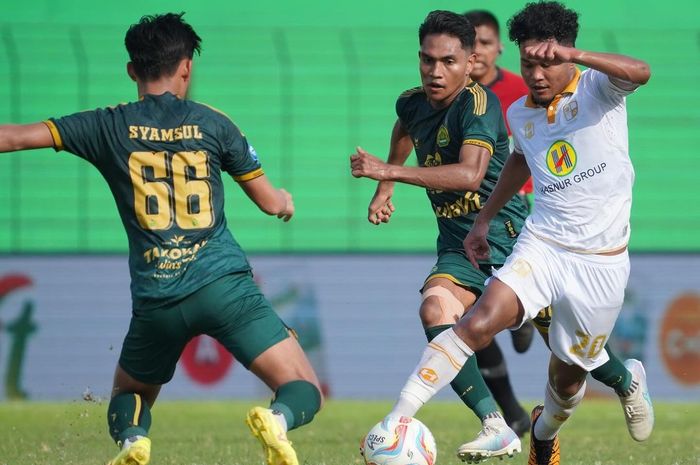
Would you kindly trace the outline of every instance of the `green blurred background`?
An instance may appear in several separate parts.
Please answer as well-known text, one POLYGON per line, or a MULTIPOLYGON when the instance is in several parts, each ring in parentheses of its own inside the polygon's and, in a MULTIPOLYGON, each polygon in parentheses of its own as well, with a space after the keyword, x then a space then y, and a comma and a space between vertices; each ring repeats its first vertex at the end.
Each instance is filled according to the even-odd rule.
MULTIPOLYGON (((227 194, 227 214, 230 228, 246 250, 256 252, 433 252, 436 225, 423 190, 408 186, 398 187, 395 196, 396 213, 390 224, 375 227, 366 222, 366 207, 375 187, 372 181, 351 178, 347 156, 359 145, 383 158, 386 154, 397 94, 419 84, 417 68, 417 27, 430 10, 489 8, 500 18, 506 49, 500 64, 518 72, 517 48, 507 41, 506 21, 525 2, 506 0, 500 2, 359 0, 341 3, 302 1, 133 1, 105 2, 36 0, 28 2, 2 0, 0 67, 0 122, 24 123, 136 99, 136 89, 125 73, 124 32, 144 14, 181 11, 203 39, 203 54, 197 59, 191 97, 226 112, 243 130, 259 154, 269 178, 293 193, 298 213, 290 224, 283 224, 258 212, 231 179, 227 194)), ((700 32, 697 25, 700 8, 694 0, 670 2, 591 0, 564 2, 581 13, 578 47, 629 54, 649 61, 653 74, 650 83, 628 99, 631 152, 637 175, 632 215, 632 251, 700 252, 700 200, 695 163, 700 131, 700 32)), ((0 156, 0 253, 124 253, 127 243, 109 190, 95 169, 72 155, 45 150, 0 156)))

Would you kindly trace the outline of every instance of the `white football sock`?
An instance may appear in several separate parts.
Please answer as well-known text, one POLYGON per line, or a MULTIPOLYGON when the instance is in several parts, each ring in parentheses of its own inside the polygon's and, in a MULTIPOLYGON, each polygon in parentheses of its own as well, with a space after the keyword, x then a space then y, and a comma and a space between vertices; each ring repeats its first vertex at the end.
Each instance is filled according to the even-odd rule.
POLYGON ((549 440, 553 439, 566 421, 572 414, 584 396, 586 388, 585 380, 583 384, 577 393, 572 397, 568 399, 562 399, 554 390, 548 382, 546 388, 544 404, 544 409, 535 424, 534 433, 536 438, 542 440, 549 440))
POLYGON ((121 446, 121 449, 128 449, 132 444, 146 436, 136 435, 125 439, 121 446))
POLYGON ((458 337, 452 327, 437 336, 426 347, 419 363, 411 374, 402 390, 399 398, 389 415, 394 416, 404 416, 413 417, 422 406, 440 390, 451 382, 457 375, 468 358, 473 355, 473 351, 458 337))
POLYGON ((287 423, 286 418, 282 413, 274 410, 272 410, 273 417, 277 420, 281 427, 284 432, 288 432, 288 427, 287 423))

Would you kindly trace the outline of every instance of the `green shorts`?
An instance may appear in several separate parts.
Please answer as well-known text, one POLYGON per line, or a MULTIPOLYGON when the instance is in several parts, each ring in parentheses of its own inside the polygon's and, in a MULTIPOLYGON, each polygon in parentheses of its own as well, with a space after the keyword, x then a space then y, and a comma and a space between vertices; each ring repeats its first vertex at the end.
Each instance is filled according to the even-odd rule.
POLYGON ((464 253, 454 252, 444 252, 438 256, 437 262, 424 282, 423 287, 419 290, 422 292, 426 283, 432 279, 437 278, 444 278, 473 291, 477 297, 481 295, 485 287, 485 282, 491 275, 491 264, 485 265, 480 265, 480 269, 475 269, 464 253))
POLYGON ((241 363, 248 369, 254 359, 268 348, 289 337, 288 330, 253 280, 250 271, 226 275, 210 283, 179 301, 162 307, 144 310, 134 309, 129 329, 124 341, 119 361, 120 366, 131 376, 141 382, 151 384, 164 384, 172 378, 179 358, 187 343, 196 336, 206 334, 217 340, 241 363))

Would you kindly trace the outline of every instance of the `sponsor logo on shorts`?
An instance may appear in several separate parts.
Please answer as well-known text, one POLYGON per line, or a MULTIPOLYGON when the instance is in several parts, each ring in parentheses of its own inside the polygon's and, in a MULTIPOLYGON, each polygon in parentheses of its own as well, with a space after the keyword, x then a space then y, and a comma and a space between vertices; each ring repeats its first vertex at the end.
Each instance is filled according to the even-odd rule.
POLYGON ((517 275, 521 277, 525 277, 532 273, 532 269, 530 264, 526 260, 519 258, 513 264, 511 268, 517 275))

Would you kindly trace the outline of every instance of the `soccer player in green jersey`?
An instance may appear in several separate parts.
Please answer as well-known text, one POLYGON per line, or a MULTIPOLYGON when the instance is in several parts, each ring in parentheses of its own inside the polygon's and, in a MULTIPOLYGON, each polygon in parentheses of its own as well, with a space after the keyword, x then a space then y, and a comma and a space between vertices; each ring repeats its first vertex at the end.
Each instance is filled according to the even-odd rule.
MULTIPOLYGON (((468 310, 482 292, 492 267, 500 267, 511 252, 527 213, 527 207, 519 197, 512 198, 492 221, 489 239, 493 255, 477 269, 471 268, 461 243, 471 228, 475 217, 490 196, 509 152, 509 141, 499 101, 491 90, 471 80, 469 76, 475 62, 474 48, 475 30, 466 17, 448 11, 434 11, 429 14, 419 29, 420 48, 419 55, 422 86, 402 93, 396 104, 398 119, 393 129, 387 163, 359 148, 351 157, 352 176, 370 178, 379 181, 375 194, 369 206, 368 218, 374 225, 388 222, 394 210, 392 199, 394 185, 396 181, 424 187, 438 223, 437 262, 425 281, 421 290, 423 299, 419 312, 429 342, 448 329, 468 310), (417 153, 418 167, 403 166, 413 148, 417 153)), ((462 367, 451 387, 481 420, 483 427, 478 439, 458 451, 459 458, 466 461, 477 461, 490 457, 512 455, 521 448, 517 434, 506 424, 477 367, 475 357, 462 367)), ((425 372, 422 379, 427 383, 433 382, 431 373, 425 372)))
POLYGON ((322 397, 317 377, 298 343, 254 283, 246 255, 228 230, 224 212, 223 171, 232 176, 251 200, 264 212, 287 221, 295 214, 291 194, 273 187, 265 175, 254 149, 227 116, 204 105, 185 99, 192 74, 194 52, 199 52, 201 39, 179 13, 144 17, 127 31, 125 41, 129 55, 128 74, 137 84, 139 101, 113 107, 78 113, 33 124, 0 126, 0 148, 1 152, 50 147, 80 156, 95 166, 105 178, 113 194, 128 237, 133 313, 116 370, 108 415, 109 431, 121 450, 109 465, 146 465, 150 459, 151 442, 148 436, 152 407, 163 384, 172 379, 179 356, 189 340, 202 333, 212 336, 276 393, 270 408, 254 407, 248 414, 246 422, 263 446, 268 465, 295 465, 299 463, 285 432, 310 422, 321 406, 322 397))

